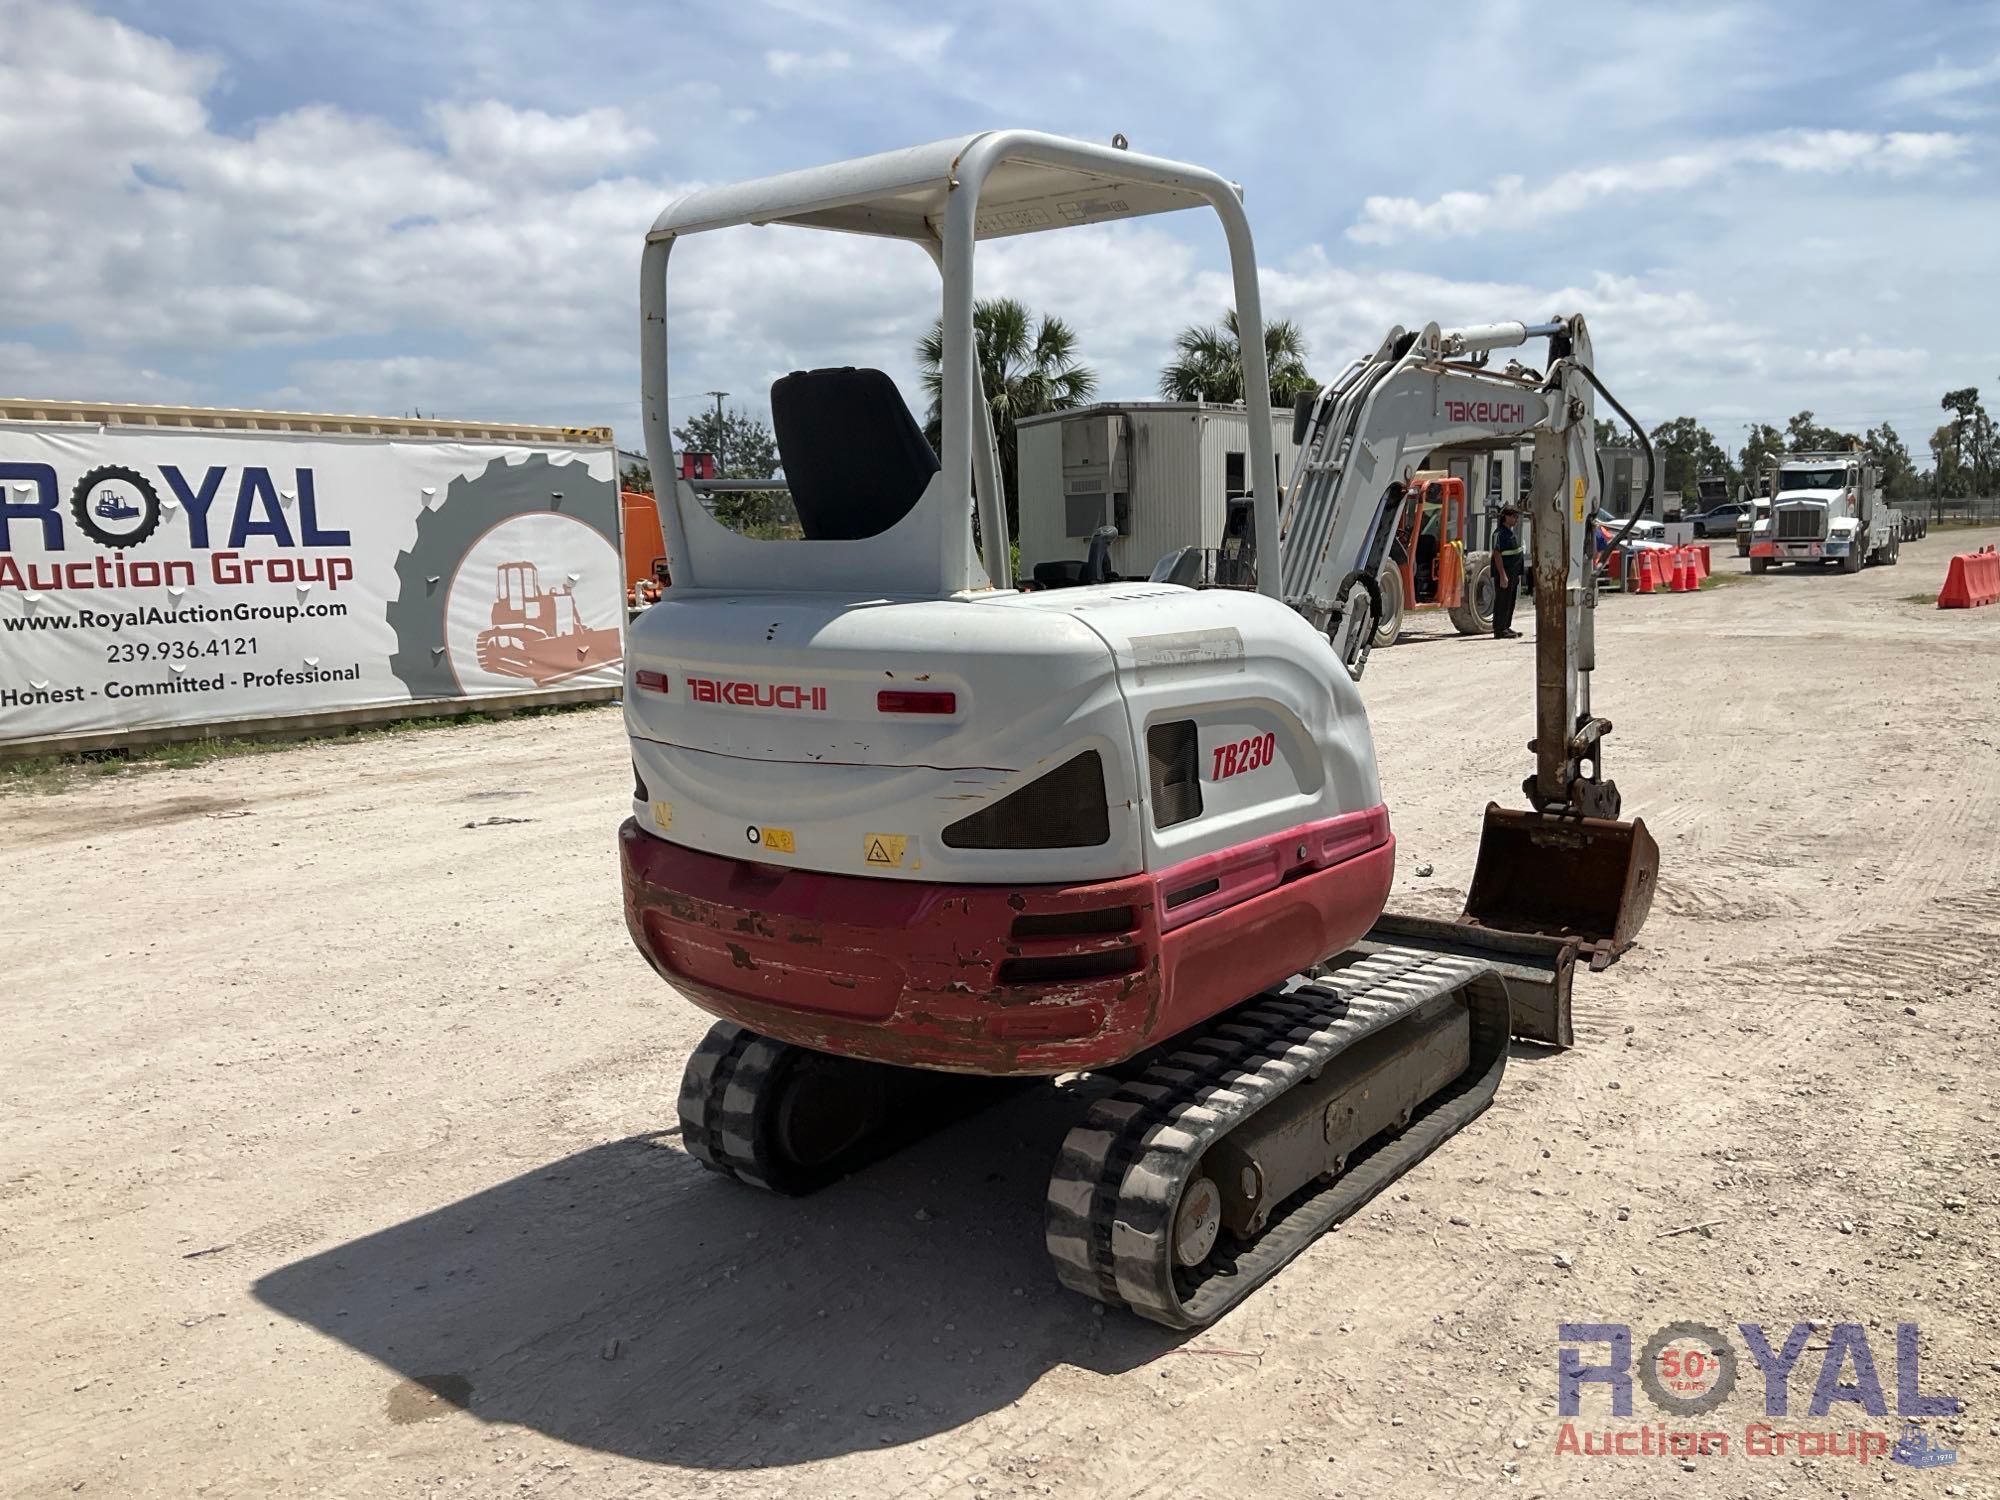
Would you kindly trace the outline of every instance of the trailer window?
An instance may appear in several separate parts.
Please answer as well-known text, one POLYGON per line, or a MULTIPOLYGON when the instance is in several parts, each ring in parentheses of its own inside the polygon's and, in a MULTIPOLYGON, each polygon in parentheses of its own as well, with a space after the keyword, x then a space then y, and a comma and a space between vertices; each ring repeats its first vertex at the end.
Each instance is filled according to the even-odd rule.
POLYGON ((1064 497, 1065 537, 1071 539, 1091 537, 1097 528, 1105 524, 1105 496, 1101 493, 1068 494, 1064 497))

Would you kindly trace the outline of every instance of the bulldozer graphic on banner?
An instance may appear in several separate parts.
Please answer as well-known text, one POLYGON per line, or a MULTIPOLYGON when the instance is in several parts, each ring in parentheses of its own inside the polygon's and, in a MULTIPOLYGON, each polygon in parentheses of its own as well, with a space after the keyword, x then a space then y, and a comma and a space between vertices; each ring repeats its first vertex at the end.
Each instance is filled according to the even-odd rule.
POLYGON ((454 478, 442 498, 417 509, 414 534, 396 558, 396 590, 385 611, 398 644, 389 666, 414 699, 462 697, 467 690, 459 672, 476 664, 490 674, 540 685, 582 677, 595 668, 612 682, 624 651, 617 629, 589 630, 579 612, 594 609, 597 620, 616 610, 586 587, 580 602, 571 592, 579 577, 571 571, 557 602, 546 598, 531 558, 553 575, 580 568, 616 568, 620 543, 616 481, 592 475, 587 464, 536 453, 519 462, 496 456, 479 471, 454 478), (451 601, 485 589, 488 567, 496 569, 492 604, 482 627, 479 604, 459 615, 459 630, 451 627, 451 601), (599 555, 571 527, 580 526, 600 540, 605 551, 599 555), (554 534, 568 537, 582 549, 553 542, 548 526, 559 521, 554 534), (511 585, 506 568, 521 570, 511 585))
POLYGON ((544 590, 536 563, 512 560, 498 566, 490 627, 477 635, 476 654, 479 667, 490 674, 528 678, 538 684, 550 684, 620 659, 623 652, 618 628, 592 629, 582 621, 572 586, 544 590))

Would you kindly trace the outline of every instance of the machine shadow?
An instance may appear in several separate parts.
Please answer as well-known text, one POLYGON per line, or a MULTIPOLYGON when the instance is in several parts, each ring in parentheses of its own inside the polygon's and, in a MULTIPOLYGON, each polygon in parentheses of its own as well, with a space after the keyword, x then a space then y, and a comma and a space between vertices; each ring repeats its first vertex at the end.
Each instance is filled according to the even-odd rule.
POLYGON ((1416 630, 1406 627, 1400 630, 1394 642, 1393 646, 1433 645, 1451 641, 1467 641, 1490 639, 1489 635, 1483 634, 1468 636, 1452 628, 1416 630))
POLYGON ((1186 1338, 1120 1313, 1105 1314, 1056 1285, 1041 1242, 1042 1197, 1058 1143, 1086 1104, 1076 1089, 1035 1088, 805 1201, 773 1198, 707 1172, 663 1136, 636 1136, 579 1151, 447 1206, 283 1267, 259 1279, 252 1290, 262 1303, 375 1359, 403 1377, 385 1384, 385 1423, 459 1406, 484 1421, 515 1423, 588 1448, 690 1469, 733 1470, 786 1465, 939 1434, 1013 1401, 1055 1365, 1115 1373, 1150 1361, 1186 1338))
MULTIPOLYGON (((1524 1066, 1535 1067, 1562 1059, 1566 1050, 1545 1045, 1539 1042, 1530 1042, 1517 1039, 1510 1041, 1507 1051, 1508 1067, 1524 1066)), ((1503 1080, 1501 1088, 1506 1086, 1503 1080)))
POLYGON ((1785 580, 1793 581, 1810 578, 1816 580, 1828 575, 1841 576, 1837 567, 1815 564, 1808 565, 1794 563, 1772 567, 1762 574, 1752 574, 1746 571, 1736 575, 1745 578, 1755 578, 1761 582, 1771 582, 1785 580))

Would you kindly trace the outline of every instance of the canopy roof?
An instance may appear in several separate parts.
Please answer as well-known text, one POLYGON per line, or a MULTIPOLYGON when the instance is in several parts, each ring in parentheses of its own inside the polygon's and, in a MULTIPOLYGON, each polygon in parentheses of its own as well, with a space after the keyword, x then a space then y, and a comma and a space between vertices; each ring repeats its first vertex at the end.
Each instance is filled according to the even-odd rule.
POLYGON ((1204 170, 1107 146, 1094 146, 1037 132, 1005 131, 980 133, 735 184, 699 189, 674 202, 656 219, 649 240, 737 225, 778 223, 920 240, 940 238, 946 201, 957 182, 959 160, 978 142, 1001 154, 980 190, 976 234, 980 240, 1202 206, 1219 187, 1240 197, 1240 189, 1204 170))

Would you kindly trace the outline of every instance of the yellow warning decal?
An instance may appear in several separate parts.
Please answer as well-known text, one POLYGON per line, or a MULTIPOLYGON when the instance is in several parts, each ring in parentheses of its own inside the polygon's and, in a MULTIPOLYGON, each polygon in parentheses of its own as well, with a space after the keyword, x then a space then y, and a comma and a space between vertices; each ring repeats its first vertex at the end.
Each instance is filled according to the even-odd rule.
POLYGON ((909 836, 900 834, 866 833, 864 837, 864 860, 867 865, 884 868, 899 868, 903 865, 909 842, 909 836))
POLYGON ((763 826, 761 830, 761 843, 764 848, 778 852, 795 853, 795 842, 793 830, 763 826))
POLYGON ((656 826, 663 831, 670 830, 672 825, 673 806, 669 801, 653 801, 651 805, 651 813, 656 826))
POLYGON ((1586 479, 1580 475, 1574 480, 1573 491, 1573 522, 1580 522, 1584 519, 1586 496, 1586 479))

